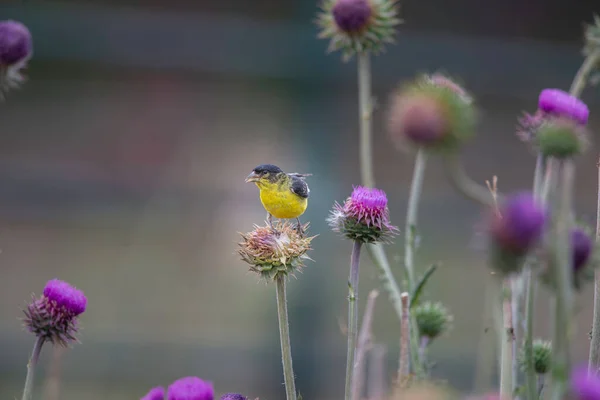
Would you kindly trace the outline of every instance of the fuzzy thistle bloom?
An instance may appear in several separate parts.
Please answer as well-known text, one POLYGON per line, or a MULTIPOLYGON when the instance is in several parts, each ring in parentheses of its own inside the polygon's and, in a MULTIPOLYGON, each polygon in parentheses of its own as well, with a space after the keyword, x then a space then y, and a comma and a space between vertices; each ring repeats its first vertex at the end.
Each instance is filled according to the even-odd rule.
MULTIPOLYGON (((311 249, 310 245, 315 236, 309 237, 299 234, 297 229, 290 222, 279 222, 272 227, 268 225, 261 227, 256 225, 254 230, 245 234, 241 234, 243 240, 239 244, 238 253, 244 261, 251 265, 249 270, 268 280, 274 280, 281 275, 292 275, 304 266, 304 261, 311 258, 306 254, 311 249)), ((305 224, 301 231, 306 231, 309 224, 305 224)))
POLYGON ((402 87, 392 95, 388 121, 388 131, 392 140, 402 147, 408 144, 436 150, 453 150, 473 135, 476 119, 472 98, 463 88, 448 78, 440 74, 434 74, 430 76, 425 75, 402 87))
POLYGON ((165 389, 164 388, 159 386, 159 387, 152 388, 145 396, 140 399, 141 400, 164 400, 165 393, 165 389))
POLYGON ((600 378, 595 374, 588 375, 588 369, 585 365, 575 369, 571 372, 570 385, 571 393, 576 400, 600 400, 600 378))
POLYGON ((395 27, 402 22, 398 17, 398 11, 397 0, 323 0, 321 7, 322 10, 317 17, 317 25, 322 29, 318 38, 330 39, 329 52, 342 50, 344 60, 349 60, 355 53, 372 52, 376 54, 384 50, 385 43, 394 43, 395 27))
POLYGON ((249 399, 241 394, 235 393, 229 393, 227 394, 226 394, 221 397, 221 400, 247 400, 249 399))
POLYGON ((443 304, 438 302, 427 302, 420 304, 413 311, 421 338, 426 338, 429 342, 438 337, 449 329, 451 323, 453 318, 443 304))
POLYGON ((87 304, 87 299, 82 291, 63 281, 56 279, 48 281, 43 291, 43 295, 38 299, 34 298, 24 311, 25 314, 24 323, 28 330, 44 341, 48 341, 54 344, 65 346, 73 342, 77 341, 76 337, 78 322, 77 317, 85 311, 87 304))
POLYGON ((167 400, 214 400, 214 389, 212 383, 203 380, 197 377, 185 377, 177 380, 168 387, 167 400))
POLYGON ((540 110, 547 114, 559 117, 564 117, 574 121, 581 125, 586 125, 589 117, 589 110, 586 104, 575 96, 573 96, 566 92, 558 89, 543 89, 539 96, 538 105, 540 110))
POLYGON ((350 239, 363 243, 388 242, 393 236, 397 235, 399 231, 397 227, 391 225, 389 218, 389 210, 387 206, 387 197, 384 191, 373 188, 368 188, 361 186, 355 186, 351 195, 342 205, 336 202, 327 221, 335 232, 339 233, 350 239))
POLYGON ((17 88, 25 80, 20 73, 21 69, 25 67, 32 54, 33 50, 32 39, 31 34, 26 26, 19 22, 9 20, 4 21, 0 21, 0 94, 2 96, 12 88, 17 88))
POLYGON ((516 272, 521 266, 520 260, 534 247, 541 238, 546 220, 546 212, 543 207, 538 204, 530 193, 523 193, 512 196, 500 206, 500 216, 494 213, 488 228, 491 242, 492 260, 492 267, 505 274, 516 272))

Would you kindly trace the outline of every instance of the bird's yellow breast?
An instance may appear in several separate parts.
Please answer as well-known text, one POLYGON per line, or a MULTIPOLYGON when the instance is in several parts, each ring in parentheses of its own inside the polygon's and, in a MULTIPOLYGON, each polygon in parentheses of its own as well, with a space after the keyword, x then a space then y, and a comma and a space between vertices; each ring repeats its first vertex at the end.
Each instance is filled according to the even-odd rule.
POLYGON ((280 219, 290 219, 299 217, 304 213, 307 207, 307 199, 301 197, 295 194, 290 190, 289 185, 279 183, 262 182, 256 184, 260 190, 260 200, 266 210, 274 217, 280 219))

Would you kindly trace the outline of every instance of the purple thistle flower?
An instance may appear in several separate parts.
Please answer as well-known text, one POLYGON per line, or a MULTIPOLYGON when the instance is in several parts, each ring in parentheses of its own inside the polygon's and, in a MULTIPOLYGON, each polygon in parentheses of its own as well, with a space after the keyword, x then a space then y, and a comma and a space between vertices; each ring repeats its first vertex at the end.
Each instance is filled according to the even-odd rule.
POLYGON ((247 397, 243 396, 242 394, 234 393, 227 393, 221 397, 221 400, 248 400, 247 397))
POLYGON ((214 400, 214 389, 211 382, 204 381, 197 377, 185 377, 177 380, 170 385, 168 389, 167 400, 214 400))
POLYGON ((164 400, 165 393, 165 389, 164 388, 159 386, 159 387, 152 388, 145 396, 140 399, 141 400, 164 400))
POLYGON ((500 212, 501 216, 494 215, 490 229, 490 233, 495 245, 504 252, 510 253, 517 256, 525 255, 540 238, 543 232, 546 216, 544 209, 538 205, 533 196, 529 193, 523 193, 510 197, 502 206, 500 212))
POLYGON ((347 33, 354 33, 359 32, 366 27, 372 15, 372 9, 368 0, 337 0, 332 10, 332 14, 335 22, 339 29, 347 33))
POLYGON ((579 228, 573 228, 570 233, 571 244, 573 253, 572 256, 573 267, 574 271, 578 271, 582 269, 587 263, 591 255, 593 247, 593 243, 591 238, 583 229, 579 228))
POLYGON ((600 378, 594 374, 588 377, 588 368, 584 366, 576 369, 572 372, 570 380, 571 391, 574 397, 578 400, 600 400, 600 378))
POLYGON ((539 109, 548 114, 559 117, 566 117, 576 122, 581 125, 586 125, 589 117, 589 110, 585 103, 584 103, 576 97, 572 96, 568 93, 558 89, 545 89, 540 94, 538 104, 539 109))
POLYGON ((415 144, 424 146, 433 145, 441 141, 449 130, 449 125, 444 108, 436 99, 425 95, 417 96, 412 95, 410 96, 399 96, 394 99, 392 103, 388 129, 393 140, 399 143, 401 143, 407 139, 415 144))
POLYGON ((9 20, 7 21, 0 21, 0 65, 9 66, 22 62, 31 56, 33 47, 31 34, 26 26, 19 22, 9 20))
POLYGON ((34 298, 24 311, 25 316, 24 323, 28 330, 40 338, 58 345, 67 346, 69 343, 77 341, 75 335, 78 330, 78 322, 77 317, 85 311, 87 304, 87 299, 82 291, 77 289, 69 284, 60 280, 54 279, 48 281, 43 291, 43 295, 38 299, 34 298))
POLYGON ((368 188, 361 186, 355 186, 351 195, 342 206, 336 202, 328 220, 330 225, 334 231, 344 234, 348 238, 366 243, 371 243, 381 241, 385 241, 398 233, 398 228, 392 225, 389 220, 389 211, 387 205, 387 197, 384 191, 373 188, 368 188))

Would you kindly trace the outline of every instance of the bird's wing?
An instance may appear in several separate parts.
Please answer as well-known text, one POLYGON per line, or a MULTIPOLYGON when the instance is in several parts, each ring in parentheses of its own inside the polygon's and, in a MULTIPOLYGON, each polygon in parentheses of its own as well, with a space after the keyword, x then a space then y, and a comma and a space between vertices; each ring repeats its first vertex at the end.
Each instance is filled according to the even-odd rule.
POLYGON ((301 178, 301 179, 307 177, 312 176, 312 174, 308 173, 309 174, 293 173, 288 173, 288 175, 292 177, 301 178))
POLYGON ((310 190, 306 182, 301 178, 292 175, 291 178, 292 178, 291 182, 290 189, 292 192, 300 197, 304 198, 308 198, 310 193, 310 190))

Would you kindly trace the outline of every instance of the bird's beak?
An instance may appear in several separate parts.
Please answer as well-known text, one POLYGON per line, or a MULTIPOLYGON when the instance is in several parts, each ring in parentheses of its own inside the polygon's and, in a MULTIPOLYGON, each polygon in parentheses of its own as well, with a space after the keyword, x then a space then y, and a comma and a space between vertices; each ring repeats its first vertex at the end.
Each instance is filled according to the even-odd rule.
POLYGON ((247 183, 251 182, 255 182, 259 180, 259 175, 254 172, 252 172, 246 177, 245 182, 247 183))

